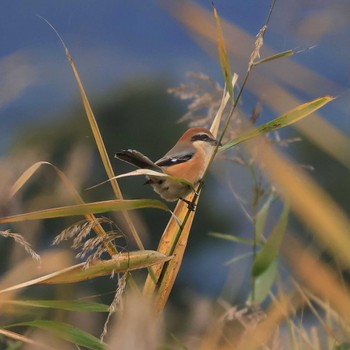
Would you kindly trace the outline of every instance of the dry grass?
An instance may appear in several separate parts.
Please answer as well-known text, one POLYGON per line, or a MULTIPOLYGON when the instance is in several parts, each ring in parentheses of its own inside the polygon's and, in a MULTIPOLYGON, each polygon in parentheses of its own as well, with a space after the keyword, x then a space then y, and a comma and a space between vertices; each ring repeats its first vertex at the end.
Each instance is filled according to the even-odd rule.
MULTIPOLYGON (((168 300, 180 268, 196 212, 188 209, 186 204, 179 201, 165 228, 156 252, 143 250, 143 243, 127 210, 148 207, 166 208, 162 203, 152 200, 124 201, 97 123, 70 53, 62 41, 80 92, 87 117, 116 201, 85 203, 79 192, 79 173, 87 170, 69 166, 64 172, 47 162, 38 161, 29 167, 14 182, 9 164, 3 174, 8 189, 3 204, 13 203, 29 184, 43 165, 53 168, 59 182, 59 188, 70 194, 59 200, 72 199, 76 205, 52 208, 0 218, 1 224, 12 224, 17 221, 82 215, 86 218, 63 229, 54 239, 54 245, 69 240, 77 258, 84 259, 85 263, 72 266, 71 256, 66 252, 42 252, 40 257, 24 237, 5 228, 0 231, 1 238, 13 239, 32 257, 9 267, 0 280, 2 330, 4 348, 10 349, 16 341, 25 342, 27 350, 46 346, 42 341, 37 341, 19 327, 31 330, 39 329, 40 334, 54 334, 58 341, 50 341, 51 348, 59 348, 62 339, 73 345, 93 349, 117 348, 124 349, 181 349, 216 350, 237 349, 242 350, 265 349, 331 349, 344 350, 349 339, 350 291, 346 281, 341 278, 341 269, 349 269, 350 220, 331 196, 322 189, 303 168, 286 157, 280 150, 296 140, 283 139, 276 133, 276 129, 292 124, 314 112, 333 99, 328 97, 314 100, 290 110, 289 103, 283 103, 283 116, 256 128, 260 113, 258 104, 248 117, 238 108, 245 84, 257 64, 289 55, 272 54, 260 60, 264 34, 268 28, 268 19, 259 34, 247 65, 248 72, 239 90, 235 86, 237 75, 232 78, 232 91, 228 91, 204 74, 191 74, 192 82, 168 90, 181 99, 190 101, 188 112, 179 120, 193 126, 208 126, 224 145, 217 159, 244 168, 251 182, 250 202, 244 198, 239 201, 251 225, 252 236, 249 240, 222 234, 221 238, 250 245, 252 258, 250 293, 243 306, 232 305, 225 299, 200 303, 196 296, 189 314, 196 315, 188 328, 182 314, 175 322, 179 324, 179 336, 170 329, 171 317, 164 310, 169 312, 168 300), (78 303, 71 288, 62 288, 63 282, 75 286, 82 280, 98 281, 97 277, 108 274, 113 278, 118 271, 118 279, 103 327, 93 316, 92 303, 78 303), (323 262, 314 247, 308 247, 296 238, 286 234, 289 209, 308 229, 317 243, 331 255, 339 270, 323 262), (27 312, 17 305, 23 288, 33 288, 47 282, 54 286, 51 302, 45 302, 40 306, 56 310, 50 314, 23 302, 31 310, 27 312), (126 237, 115 220, 94 215, 111 210, 120 211, 138 249, 130 252, 116 243, 126 237), (57 307, 54 301, 73 298, 68 309, 85 313, 89 316, 79 318, 78 327, 73 327, 66 312, 69 306, 57 307), (141 279, 130 271, 148 268, 148 277, 141 279), (284 203, 282 213, 277 216, 271 207, 276 203, 284 203), (272 229, 265 223, 274 212, 272 229), (80 328, 87 329, 87 318, 91 321, 91 328, 83 332, 80 328), (313 322, 304 322, 304 312, 313 322), (287 273, 281 259, 290 267, 287 273), (248 140, 243 146, 232 148, 236 145, 248 140), (12 326, 17 332, 5 330, 12 326)), ((227 76, 230 71, 228 52, 232 49, 224 40, 225 29, 235 30, 221 21, 214 7, 215 27, 208 33, 203 33, 201 26, 208 16, 204 10, 188 4, 179 4, 172 8, 173 14, 188 26, 213 40, 217 40, 220 60, 228 88, 227 76), (218 39, 212 34, 217 31, 218 39)), ((345 164, 343 154, 338 155, 332 146, 325 146, 319 136, 313 134, 314 140, 330 154, 345 164)), ((186 199, 199 204, 201 186, 186 199)), ((275 110, 281 109, 267 97, 262 103, 267 103, 275 110)), ((329 126, 316 119, 323 133, 329 126)), ((349 140, 343 136, 343 150, 350 144, 349 140)), ((291 95, 282 102, 296 101, 291 95)), ((267 84, 267 94, 271 93, 271 84, 267 84)), ((101 305, 99 312, 106 312, 106 308, 101 305)), ((307 126, 302 132, 310 133, 307 126)))

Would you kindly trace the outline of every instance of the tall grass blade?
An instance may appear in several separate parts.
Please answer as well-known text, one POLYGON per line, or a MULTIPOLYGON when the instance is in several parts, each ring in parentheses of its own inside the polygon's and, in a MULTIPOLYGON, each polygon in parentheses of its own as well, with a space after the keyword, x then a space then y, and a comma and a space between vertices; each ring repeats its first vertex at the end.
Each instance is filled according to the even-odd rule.
POLYGON ((106 350, 106 344, 102 342, 97 338, 86 332, 78 328, 66 323, 56 321, 46 320, 37 320, 35 321, 22 322, 6 326, 6 328, 22 326, 35 327, 46 331, 50 331, 58 337, 70 342, 76 345, 86 347, 84 348, 95 350, 106 350))
POLYGON ((100 303, 88 302, 64 300, 13 300, 9 301, 5 301, 5 304, 10 304, 16 306, 32 308, 40 308, 57 309, 69 311, 90 312, 109 312, 109 305, 102 304, 100 303))
MULTIPOLYGON (((163 310, 167 301, 181 265, 183 257, 186 247, 195 212, 189 210, 187 204, 182 201, 179 201, 174 211, 174 215, 170 219, 164 231, 158 246, 157 251, 166 255, 173 255, 173 258, 167 263, 153 267, 150 271, 146 279, 143 292, 147 295, 153 295, 155 302, 155 309, 159 314, 163 310), (179 227, 179 222, 182 223, 179 227)), ((229 99, 230 94, 224 91, 220 107, 215 117, 210 129, 215 137, 217 136, 219 127, 225 107, 229 99)), ((197 205, 200 193, 197 188, 197 193, 188 195, 186 199, 197 205)), ((233 85, 237 80, 238 76, 234 75, 232 82, 233 85)))
MULTIPOLYGON (((155 299, 155 310, 160 313, 164 308, 169 296, 182 262, 183 257, 187 244, 188 238, 194 217, 195 212, 189 210, 187 204, 182 201, 179 201, 174 211, 174 214, 168 223, 164 231, 158 246, 157 250, 166 255, 174 255, 170 262, 163 265, 158 265, 151 270, 147 277, 144 287, 144 293, 148 295, 153 295, 155 299), (182 223, 179 227, 179 222, 182 223)), ((224 91, 221 102, 210 129, 213 135, 217 137, 224 110, 230 98, 230 94, 226 91, 227 87, 224 91)), ((200 189, 197 188, 197 193, 188 195, 186 199, 191 202, 197 205, 200 193, 200 189)), ((232 76, 231 86, 234 86, 238 79, 237 73, 232 76)), ((206 167, 209 167, 213 158, 206 167)))
POLYGON ((131 210, 145 208, 155 208, 167 211, 168 209, 164 203, 158 200, 148 199, 141 199, 137 200, 111 200, 73 205, 48 209, 45 209, 37 211, 9 216, 0 218, 0 223, 4 223, 19 222, 31 220, 38 220, 63 217, 94 214, 98 214, 110 211, 114 211, 131 210))
POLYGON ((292 124, 306 117, 322 107, 333 100, 335 98, 330 96, 325 96, 300 105, 284 114, 281 116, 274 119, 273 120, 255 128, 242 133, 242 134, 227 143, 220 148, 220 151, 224 151, 259 135, 279 129, 292 124))
POLYGON ((240 255, 234 257, 226 262, 225 261, 225 266, 228 266, 233 264, 236 263, 236 262, 241 260, 252 256, 253 254, 253 252, 246 252, 248 253, 244 253, 240 255))
POLYGON ((233 91, 232 77, 230 65, 228 56, 226 48, 224 36, 219 16, 213 2, 212 1, 213 12, 216 23, 217 31, 217 44, 219 59, 224 78, 230 97, 233 99, 234 96, 233 91))
POLYGON ((278 222, 270 234, 267 240, 255 257, 252 265, 251 274, 253 285, 252 291, 249 300, 254 303, 260 303, 266 298, 275 279, 277 274, 278 258, 279 252, 287 225, 289 210, 289 206, 285 204, 278 222))
MULTIPOLYGON (((108 178, 111 179, 111 184, 117 199, 123 199, 122 193, 116 180, 112 166, 100 132, 98 125, 89 102, 78 73, 73 60, 69 52, 67 47, 65 46, 66 55, 72 70, 80 92, 82 100, 91 129, 95 139, 96 144, 100 154, 100 156, 107 174, 108 178)), ((129 215, 126 211, 122 211, 123 216, 139 249, 144 249, 142 242, 131 219, 129 215)))
POLYGON ((138 251, 118 254, 113 259, 107 260, 103 260, 92 263, 86 268, 86 264, 82 263, 68 267, 41 277, 9 287, 0 291, 0 294, 40 284, 53 284, 74 283, 102 276, 109 275, 114 273, 123 272, 145 268, 157 264, 163 263, 171 259, 171 256, 166 256, 158 252, 146 250, 147 251, 138 251))
MULTIPOLYGON (((41 161, 42 162, 37 162, 24 171, 21 176, 17 179, 15 183, 12 187, 10 191, 10 195, 11 197, 15 195, 31 178, 41 166, 46 165, 53 168, 55 172, 67 190, 72 196, 76 202, 80 204, 84 204, 84 202, 80 195, 64 173, 58 168, 49 162, 41 161)), ((93 214, 87 213, 85 216, 87 220, 94 223, 93 229, 98 235, 103 236, 107 236, 103 228, 99 222, 93 214)), ((114 246, 110 241, 105 243, 110 256, 116 254, 117 252, 114 246)))
MULTIPOLYGON (((330 307, 338 313, 334 315, 339 321, 339 315, 348 326, 350 319, 350 291, 349 286, 345 284, 339 277, 339 272, 332 268, 324 262, 313 252, 309 249, 304 247, 304 243, 289 235, 285 237, 281 250, 285 260, 294 272, 298 279, 302 281, 306 289, 319 298, 318 305, 320 308, 330 307), (324 302, 323 306, 319 304, 320 299, 324 302)), ((317 301, 314 297, 313 301, 317 301)))
MULTIPOLYGON (((174 215, 179 219, 177 220, 172 216, 164 232, 158 246, 157 251, 167 256, 172 255, 175 257, 163 265, 158 265, 152 268, 153 275, 149 274, 144 285, 144 293, 147 295, 151 295, 155 293, 155 310, 160 313, 163 309, 169 296, 182 261, 188 238, 192 224, 195 212, 188 209, 187 204, 182 201, 179 201, 174 211, 174 215), (182 226, 178 226, 178 220, 182 222, 182 226)), ((186 199, 191 201, 193 195, 189 195, 186 199)))
MULTIPOLYGON (((82 83, 76 68, 72 57, 69 52, 67 47, 65 47, 66 55, 72 70, 80 92, 83 105, 85 109, 86 115, 90 125, 91 130, 95 139, 95 141, 105 169, 109 179, 111 179, 115 177, 113 169, 111 165, 110 160, 101 135, 98 125, 89 102, 82 83)), ((117 198, 122 198, 122 194, 116 181, 115 180, 110 182, 117 198)))
POLYGON ((254 237, 255 242, 261 242, 264 233, 265 225, 269 210, 272 202, 274 198, 274 194, 271 194, 264 203, 256 214, 254 226, 254 231, 255 239, 254 237))
POLYGON ((269 267, 275 260, 277 258, 284 234, 287 226, 289 210, 289 205, 285 204, 282 212, 278 222, 273 229, 266 242, 256 256, 253 263, 251 273, 253 278, 257 277, 267 270, 269 267))
POLYGON ((278 59, 285 58, 285 57, 289 57, 295 54, 295 51, 293 50, 287 50, 283 52, 281 52, 276 54, 265 58, 254 62, 254 65, 257 65, 268 62, 278 59))
POLYGON ((193 184, 185 179, 173 176, 163 173, 148 169, 138 169, 127 173, 121 174, 115 177, 117 179, 132 176, 155 176, 167 178, 172 180, 173 181, 181 183, 188 186, 194 190, 193 185, 193 184))
POLYGON ((209 235, 216 238, 234 242, 244 244, 251 246, 254 245, 254 240, 246 238, 235 236, 236 235, 218 233, 216 232, 210 232, 209 235))
POLYGON ((290 203, 291 209, 301 222, 305 224, 328 252, 332 254, 343 267, 350 268, 350 257, 348 251, 350 244, 350 221, 347 215, 344 211, 309 175, 304 172, 295 164, 279 153, 263 138, 258 137, 254 141, 245 144, 245 148, 249 153, 255 157, 257 164, 277 189, 278 193, 290 203))
POLYGON ((37 162, 24 171, 22 175, 18 178, 10 190, 10 198, 11 198, 28 182, 33 175, 41 166, 42 165, 52 165, 48 162, 43 161, 41 162, 37 162))

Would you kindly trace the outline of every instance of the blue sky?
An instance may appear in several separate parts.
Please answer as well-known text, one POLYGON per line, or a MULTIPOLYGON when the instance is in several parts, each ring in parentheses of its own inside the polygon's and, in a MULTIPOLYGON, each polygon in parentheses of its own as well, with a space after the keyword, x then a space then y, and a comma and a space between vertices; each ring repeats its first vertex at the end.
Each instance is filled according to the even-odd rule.
MULTIPOLYGON (((111 88, 121 87, 129 80, 166 75, 179 82, 184 80, 186 71, 201 71, 222 82, 221 72, 212 47, 210 55, 205 47, 197 44, 194 33, 178 22, 162 4, 173 2, 139 1, 44 1, 11 0, 3 2, 0 25, 1 38, 0 57, 0 70, 3 90, 7 92, 14 86, 14 97, 0 101, 3 129, 19 120, 33 118, 37 115, 77 102, 78 93, 60 43, 51 29, 38 15, 42 16, 52 23, 65 41, 72 54, 86 89, 91 94, 101 94, 111 88), (11 67, 3 62, 17 62, 11 67)), ((326 77, 338 86, 322 89, 319 93, 340 94, 340 99, 333 105, 337 110, 337 116, 334 121, 342 128, 348 126, 347 117, 340 115, 348 110, 349 60, 349 23, 346 19, 347 2, 339 0, 331 2, 323 0, 316 2, 279 0, 276 5, 269 30, 265 39, 265 45, 277 51, 313 48, 295 56, 291 59, 326 77)), ((217 8, 221 17, 238 26, 253 38, 263 23, 268 11, 269 1, 227 1, 217 1, 217 8)), ((235 63, 245 68, 245 62, 231 54, 232 66, 235 71, 235 63)), ((209 0, 196 2, 210 11, 211 7, 209 0)), ((318 97, 309 89, 306 98, 318 97)), ((238 48, 241 43, 232 43, 238 48)))

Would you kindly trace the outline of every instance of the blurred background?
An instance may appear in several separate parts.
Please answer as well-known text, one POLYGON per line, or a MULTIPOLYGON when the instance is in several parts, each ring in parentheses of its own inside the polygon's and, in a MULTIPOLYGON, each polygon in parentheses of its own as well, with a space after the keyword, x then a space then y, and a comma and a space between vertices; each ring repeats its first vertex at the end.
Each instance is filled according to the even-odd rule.
MULTIPOLYGON (((131 168, 113 159, 115 152, 123 148, 139 149, 155 160, 161 157, 188 127, 186 122, 178 123, 192 100, 184 101, 169 93, 167 89, 191 82, 202 83, 199 79, 188 77, 187 72, 202 73, 224 86, 215 43, 216 31, 210 1, 84 1, 6 0, 2 2, 0 17, 0 117, 1 189, 1 216, 74 203, 51 168, 38 171, 16 201, 6 202, 8 187, 33 163, 46 160, 63 170, 87 201, 114 198, 108 183, 90 191, 85 189, 107 179, 82 106, 78 89, 61 43, 53 31, 40 16, 48 20, 60 34, 73 57, 99 125, 116 173, 126 172, 131 168)), ((301 137, 302 141, 282 150, 297 162, 315 168, 310 174, 346 211, 350 208, 349 184, 350 150, 347 136, 350 132, 349 112, 350 5, 347 0, 326 1, 278 0, 266 35, 262 52, 264 57, 290 49, 296 50, 297 54, 256 67, 245 91, 240 106, 243 115, 250 116, 257 103, 262 108, 258 123, 267 122, 301 103, 326 94, 337 96, 336 100, 311 118, 280 132, 283 138, 301 137)), ((229 260, 248 252, 251 248, 217 239, 208 235, 212 231, 251 237, 252 225, 242 209, 240 197, 249 212, 252 194, 252 183, 245 169, 236 164, 217 161, 203 191, 188 247, 172 299, 176 303, 185 307, 190 295, 216 298, 222 293, 231 301, 244 302, 249 285, 249 257, 231 265, 224 264, 229 260)), ((215 3, 222 22, 232 70, 238 73, 242 82, 257 33, 263 25, 269 10, 270 1, 242 0, 225 0, 215 3)), ((13 230, 22 234, 39 252, 49 248, 54 236, 79 218, 17 224, 13 230)), ((167 213, 149 209, 137 211, 133 216, 146 247, 155 249, 169 217, 167 213)), ((126 198, 156 198, 155 194, 138 178, 119 181, 126 198)), ((23 252, 3 238, 0 242, 0 252, 4 257, 0 267, 3 274, 11 263, 21 260, 23 252)), ((295 220, 290 225, 307 238, 307 231, 295 220)), ((130 250, 135 247, 131 237, 124 242, 130 250)))

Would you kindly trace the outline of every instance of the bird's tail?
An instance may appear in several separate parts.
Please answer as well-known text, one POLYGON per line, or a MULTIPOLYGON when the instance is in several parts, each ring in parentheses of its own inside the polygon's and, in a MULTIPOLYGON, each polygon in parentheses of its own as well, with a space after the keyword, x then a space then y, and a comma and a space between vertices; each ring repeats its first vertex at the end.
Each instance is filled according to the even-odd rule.
POLYGON ((129 150, 123 150, 115 154, 115 158, 119 159, 135 166, 142 169, 148 169, 160 172, 163 172, 163 170, 147 157, 141 153, 135 150, 127 149, 129 150))

